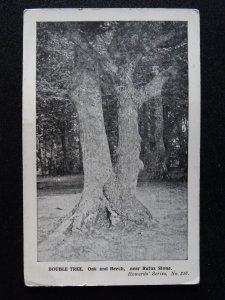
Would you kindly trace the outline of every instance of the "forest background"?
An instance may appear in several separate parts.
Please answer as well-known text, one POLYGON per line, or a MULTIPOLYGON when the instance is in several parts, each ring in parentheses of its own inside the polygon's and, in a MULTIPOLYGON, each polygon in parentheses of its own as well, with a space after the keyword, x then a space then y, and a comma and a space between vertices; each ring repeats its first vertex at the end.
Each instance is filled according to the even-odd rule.
MULTIPOLYGON (((122 63, 128 55, 132 56, 136 52, 141 53, 141 58, 136 65, 133 77, 133 84, 137 88, 144 86, 155 76, 172 65, 176 70, 176 74, 168 79, 162 89, 160 97, 151 98, 140 107, 138 113, 139 132, 141 140, 140 158, 144 165, 144 169, 139 173, 139 177, 148 180, 187 180, 188 160, 188 67, 186 22, 90 22, 88 23, 77 23, 76 27, 79 32, 84 33, 89 43, 92 43, 94 36, 104 34, 106 40, 108 31, 108 40, 102 41, 107 44, 110 40, 110 50, 116 63, 122 63), (159 40, 166 36, 165 41, 160 42, 158 47, 153 48, 150 44, 151 39, 159 40), (120 32, 119 38, 113 40, 110 35, 119 28, 120 32)), ((83 167, 78 116, 76 108, 70 100, 69 89, 71 75, 76 67, 75 47, 79 47, 68 38, 68 26, 74 26, 74 24, 66 25, 62 23, 39 23, 37 29, 37 121, 37 175, 41 177, 48 177, 83 174, 83 167)), ((118 102, 113 85, 106 73, 101 85, 104 122, 111 156, 112 164, 116 164, 118 140, 118 102)))

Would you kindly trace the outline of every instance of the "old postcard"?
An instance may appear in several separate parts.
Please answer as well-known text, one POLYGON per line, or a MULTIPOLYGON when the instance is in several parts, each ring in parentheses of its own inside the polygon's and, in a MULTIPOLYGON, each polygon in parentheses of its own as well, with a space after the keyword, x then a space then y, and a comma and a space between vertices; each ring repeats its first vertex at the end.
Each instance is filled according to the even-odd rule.
POLYGON ((29 286, 60 286, 195 284, 199 283, 199 173, 200 151, 200 63, 199 14, 197 10, 185 9, 39 9, 24 11, 23 94, 23 150, 24 192, 24 270, 25 284, 29 286))

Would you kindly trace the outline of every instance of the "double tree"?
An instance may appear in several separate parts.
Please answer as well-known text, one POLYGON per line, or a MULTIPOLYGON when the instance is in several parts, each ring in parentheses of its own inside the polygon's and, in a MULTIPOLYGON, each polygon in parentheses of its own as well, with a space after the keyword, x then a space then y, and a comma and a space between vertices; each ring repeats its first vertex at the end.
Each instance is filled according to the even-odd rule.
POLYGON ((138 111, 144 103, 153 99, 157 112, 157 139, 158 151, 163 158, 165 151, 162 135, 163 125, 162 94, 163 87, 167 80, 178 73, 179 67, 173 57, 173 53, 162 61, 162 55, 163 49, 180 45, 184 39, 186 24, 178 22, 106 22, 102 23, 79 24, 75 23, 67 24, 65 30, 68 41, 74 45, 74 66, 69 85, 69 93, 71 101, 75 104, 78 115, 84 174, 84 189, 79 202, 69 214, 62 221, 59 227, 63 232, 112 226, 118 225, 125 226, 129 224, 150 225, 153 217, 146 207, 137 199, 136 190, 138 174, 143 167, 143 163, 140 159, 140 139, 138 124, 138 111), (110 87, 117 99, 118 115, 118 143, 116 151, 116 164, 112 165, 111 157, 104 122, 102 103, 102 90, 110 87), (136 69, 146 68, 145 64, 146 60, 154 69, 154 76, 150 76, 148 81, 144 84, 137 80, 136 69))

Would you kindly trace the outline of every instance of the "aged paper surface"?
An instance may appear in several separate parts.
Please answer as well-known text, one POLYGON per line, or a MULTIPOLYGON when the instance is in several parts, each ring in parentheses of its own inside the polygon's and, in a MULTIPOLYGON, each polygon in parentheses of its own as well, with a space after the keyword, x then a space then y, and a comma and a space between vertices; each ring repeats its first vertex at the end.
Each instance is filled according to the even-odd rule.
POLYGON ((199 173, 200 151, 200 67, 199 14, 197 10, 179 9, 40 9, 24 11, 23 94, 23 151, 24 195, 24 270, 25 284, 29 286, 138 285, 195 284, 199 283, 199 173))

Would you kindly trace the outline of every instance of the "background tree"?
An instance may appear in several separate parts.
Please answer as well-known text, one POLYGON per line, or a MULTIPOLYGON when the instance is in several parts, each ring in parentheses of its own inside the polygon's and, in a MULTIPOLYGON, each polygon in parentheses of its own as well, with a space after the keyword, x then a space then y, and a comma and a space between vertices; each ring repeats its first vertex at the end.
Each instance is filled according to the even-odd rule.
POLYGON ((37 31, 38 35, 37 44, 37 125, 37 166, 39 175, 65 175, 82 171, 82 160, 80 148, 79 127, 78 117, 75 109, 70 100, 68 93, 68 86, 73 66, 73 61, 74 57, 73 50, 73 44, 68 41, 62 34, 62 28, 53 24, 40 23, 37 31))

